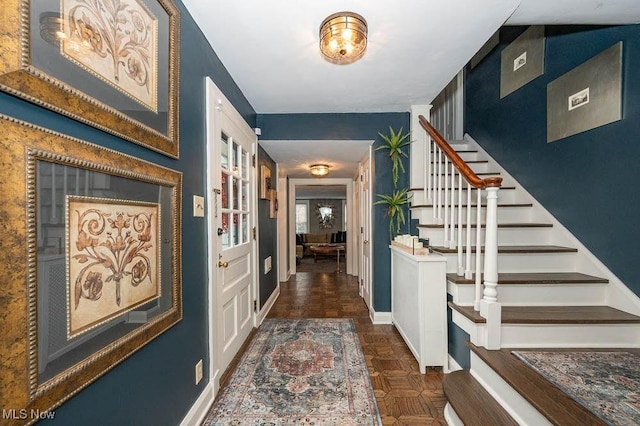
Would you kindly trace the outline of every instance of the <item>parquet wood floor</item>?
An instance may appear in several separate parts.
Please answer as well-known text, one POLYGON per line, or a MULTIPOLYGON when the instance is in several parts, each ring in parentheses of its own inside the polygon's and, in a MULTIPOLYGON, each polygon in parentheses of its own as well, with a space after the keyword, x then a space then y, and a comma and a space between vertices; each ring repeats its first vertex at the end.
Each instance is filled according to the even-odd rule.
POLYGON ((441 369, 428 369, 427 374, 421 374, 415 359, 393 325, 372 325, 364 300, 358 296, 358 280, 343 273, 299 273, 285 283, 280 283, 282 293, 268 315, 269 318, 353 318, 364 352, 381 416, 384 425, 446 425, 443 412, 446 401, 442 387, 443 374, 441 369))

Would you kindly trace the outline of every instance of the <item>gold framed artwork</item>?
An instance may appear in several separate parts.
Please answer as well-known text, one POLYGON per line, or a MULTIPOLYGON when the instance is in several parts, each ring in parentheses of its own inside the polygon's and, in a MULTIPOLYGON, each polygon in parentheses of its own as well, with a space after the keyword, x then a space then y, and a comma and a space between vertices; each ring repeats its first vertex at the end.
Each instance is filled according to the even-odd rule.
POLYGON ((265 165, 260 165, 260 178, 259 195, 260 199, 270 199, 270 191, 272 186, 271 175, 271 170, 265 165))
MULTIPOLYGON (((0 218, 10 237, 0 239, 0 248, 3 254, 0 279, 4 286, 0 306, 0 360, 0 405, 15 412, 47 412, 64 402, 154 338, 182 319, 181 277, 181 222, 182 174, 178 172, 8 117, 0 115, 3 133, 0 139, 0 189, 6 198, 0 206, 0 218)), ((30 424, 38 419, 12 418, 15 424, 30 424)))
POLYGON ((9 93, 110 133, 175 158, 179 157, 178 120, 179 49, 179 12, 171 0, 8 0, 2 5, 6 15, 0 22, 0 32, 6 36, 3 40, 3 60, 0 64, 0 89, 9 93))
POLYGON ((278 205, 277 192, 276 190, 272 189, 269 192, 269 218, 277 218, 278 205))

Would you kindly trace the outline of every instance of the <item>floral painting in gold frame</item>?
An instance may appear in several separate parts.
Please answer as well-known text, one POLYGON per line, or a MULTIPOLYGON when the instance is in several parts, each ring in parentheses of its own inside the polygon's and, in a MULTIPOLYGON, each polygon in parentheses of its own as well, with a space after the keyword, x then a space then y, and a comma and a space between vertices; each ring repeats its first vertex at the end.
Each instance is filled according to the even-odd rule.
POLYGON ((175 158, 179 157, 178 118, 179 55, 179 12, 172 0, 5 0, 3 4, 4 15, 0 22, 0 34, 4 34, 2 41, 0 68, 0 89, 14 95, 125 139, 175 158))
POLYGON ((68 275, 67 291, 68 335, 71 339, 160 296, 159 295, 158 268, 160 264, 160 234, 158 225, 160 216, 160 205, 156 203, 146 203, 67 195, 67 254, 66 259, 68 275))
POLYGON ((79 0, 62 0, 62 15, 64 19, 62 27, 64 34, 60 43, 63 55, 118 90, 120 90, 152 111, 157 112, 158 21, 146 5, 140 0, 99 1, 79 0))
MULTIPOLYGON (((3 285, 0 309, 0 405, 13 413, 50 412, 182 319, 181 246, 182 173, 0 114, 0 165, 0 191, 3 195, 0 211, 4 233, 0 241, 0 281, 3 285), (100 255, 101 267, 90 272, 102 272, 102 289, 94 278, 83 290, 89 299, 81 297, 80 304, 93 298, 110 299, 111 310, 109 314, 87 322, 84 331, 68 336, 67 293, 69 276, 77 276, 79 272, 68 273, 67 255, 76 256, 77 266, 91 264, 81 257, 88 245, 100 255), (110 234, 99 232, 98 221, 86 223, 93 232, 78 231, 67 236, 67 210, 86 212, 92 208, 104 211, 112 221, 105 224, 110 234), (122 293, 121 311, 116 313, 115 276, 120 278, 122 287, 131 286, 134 279, 141 286, 147 286, 155 279, 155 288, 127 303, 122 293), (110 243, 124 266, 113 272, 103 249, 107 249, 110 243), (123 245, 140 248, 132 251, 119 251, 123 245), (139 263, 141 256, 149 256, 157 260, 139 263), (146 227, 142 216, 147 217, 152 226, 146 227), (149 245, 156 244, 156 253, 149 245)), ((32 424, 39 418, 17 416, 7 419, 7 424, 32 424)), ((81 215, 75 226, 85 220, 81 215)), ((82 286, 88 281, 83 278, 80 282, 82 286)))

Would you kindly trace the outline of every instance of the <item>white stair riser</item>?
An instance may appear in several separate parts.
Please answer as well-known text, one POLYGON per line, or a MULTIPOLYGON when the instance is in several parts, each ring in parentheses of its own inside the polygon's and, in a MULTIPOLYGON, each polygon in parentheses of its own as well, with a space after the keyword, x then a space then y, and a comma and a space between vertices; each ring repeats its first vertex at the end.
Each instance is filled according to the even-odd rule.
MULTIPOLYGON (((516 189, 504 189, 499 191, 499 203, 518 203, 525 202, 526 198, 519 194, 516 189)), ((462 192, 462 202, 463 206, 466 206, 467 198, 467 193, 466 184, 462 191, 459 191, 457 181, 456 183, 456 189, 454 195, 454 200, 458 201, 459 192, 462 192)), ((427 199, 425 195, 420 202, 415 199, 411 199, 412 205, 431 204, 431 199, 427 199)), ((472 203, 475 203, 477 199, 477 194, 475 190, 472 190, 472 203)), ((483 191, 481 197, 482 202, 486 201, 486 192, 483 191)), ((448 186, 450 185, 450 181, 448 181, 448 186)))
POLYGON ((552 425, 547 419, 505 381, 490 367, 479 358, 475 353, 471 352, 471 367, 470 371, 473 376, 503 407, 520 425, 540 426, 552 425))
MULTIPOLYGON (((552 228, 498 228, 498 240, 501 245, 539 245, 550 244, 551 238, 551 232, 552 228)), ((429 238, 431 246, 444 246, 444 228, 418 228, 420 238, 429 238)), ((475 245, 476 237, 476 231, 472 226, 471 239, 472 245, 475 245)), ((463 247, 466 243, 466 229, 465 227, 462 236, 462 241, 463 247)), ((481 240, 484 242, 485 228, 481 228, 481 240)), ((457 230, 453 238, 457 244, 457 230)))
MULTIPOLYGON (((624 347, 633 348, 640 348, 640 324, 503 324, 501 330, 501 347, 516 348, 620 348, 624 347)), ((474 323, 453 309, 452 314, 453 322, 470 335, 471 342, 477 346, 485 346, 486 324, 482 323, 474 323)))
MULTIPOLYGON (((498 284, 498 301, 505 306, 561 306, 566 305, 577 306, 581 305, 588 306, 601 304, 605 297, 606 288, 607 284, 498 284)), ((453 302, 459 305, 472 306, 475 298, 475 286, 471 284, 457 284, 448 282, 448 292, 453 296, 453 302)))
POLYGON ((564 348, 568 347, 597 348, 610 348, 631 347, 636 348, 640 347, 640 324, 592 324, 546 325, 534 324, 530 325, 510 324, 502 324, 502 347, 519 348, 564 348))
MULTIPOLYGON (((498 267, 500 272, 571 272, 575 271, 574 266, 575 260, 574 253, 554 253, 534 254, 530 253, 516 254, 512 254, 498 253, 498 267)), ((447 272, 452 272, 457 273, 457 253, 444 254, 447 258, 447 272)), ((475 266, 475 254, 472 254, 471 266, 475 266)), ((465 260, 467 254, 462 253, 465 260)))
MULTIPOLYGON (((526 207, 498 207, 498 222, 509 223, 532 222, 532 217, 531 209, 526 207)), ((412 219, 419 219, 419 223, 424 224, 434 224, 438 222, 433 217, 433 207, 422 207, 411 209, 411 215, 412 219)), ((475 206, 471 209, 472 223, 475 223, 476 210, 475 206)), ((481 221, 483 221, 486 214, 486 208, 483 207, 481 211, 481 221)), ((466 222, 466 208, 463 208, 463 222, 466 222)), ((444 216, 444 209, 442 209, 442 213, 444 216)))

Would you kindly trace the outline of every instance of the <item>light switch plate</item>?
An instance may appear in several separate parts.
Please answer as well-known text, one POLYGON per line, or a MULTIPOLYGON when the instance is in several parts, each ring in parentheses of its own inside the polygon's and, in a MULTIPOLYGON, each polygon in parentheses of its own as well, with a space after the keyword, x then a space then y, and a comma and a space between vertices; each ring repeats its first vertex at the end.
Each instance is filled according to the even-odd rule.
POLYGON ((205 200, 203 196, 199 196, 195 195, 193 197, 193 216, 196 217, 204 217, 205 214, 205 210, 204 206, 205 200))

